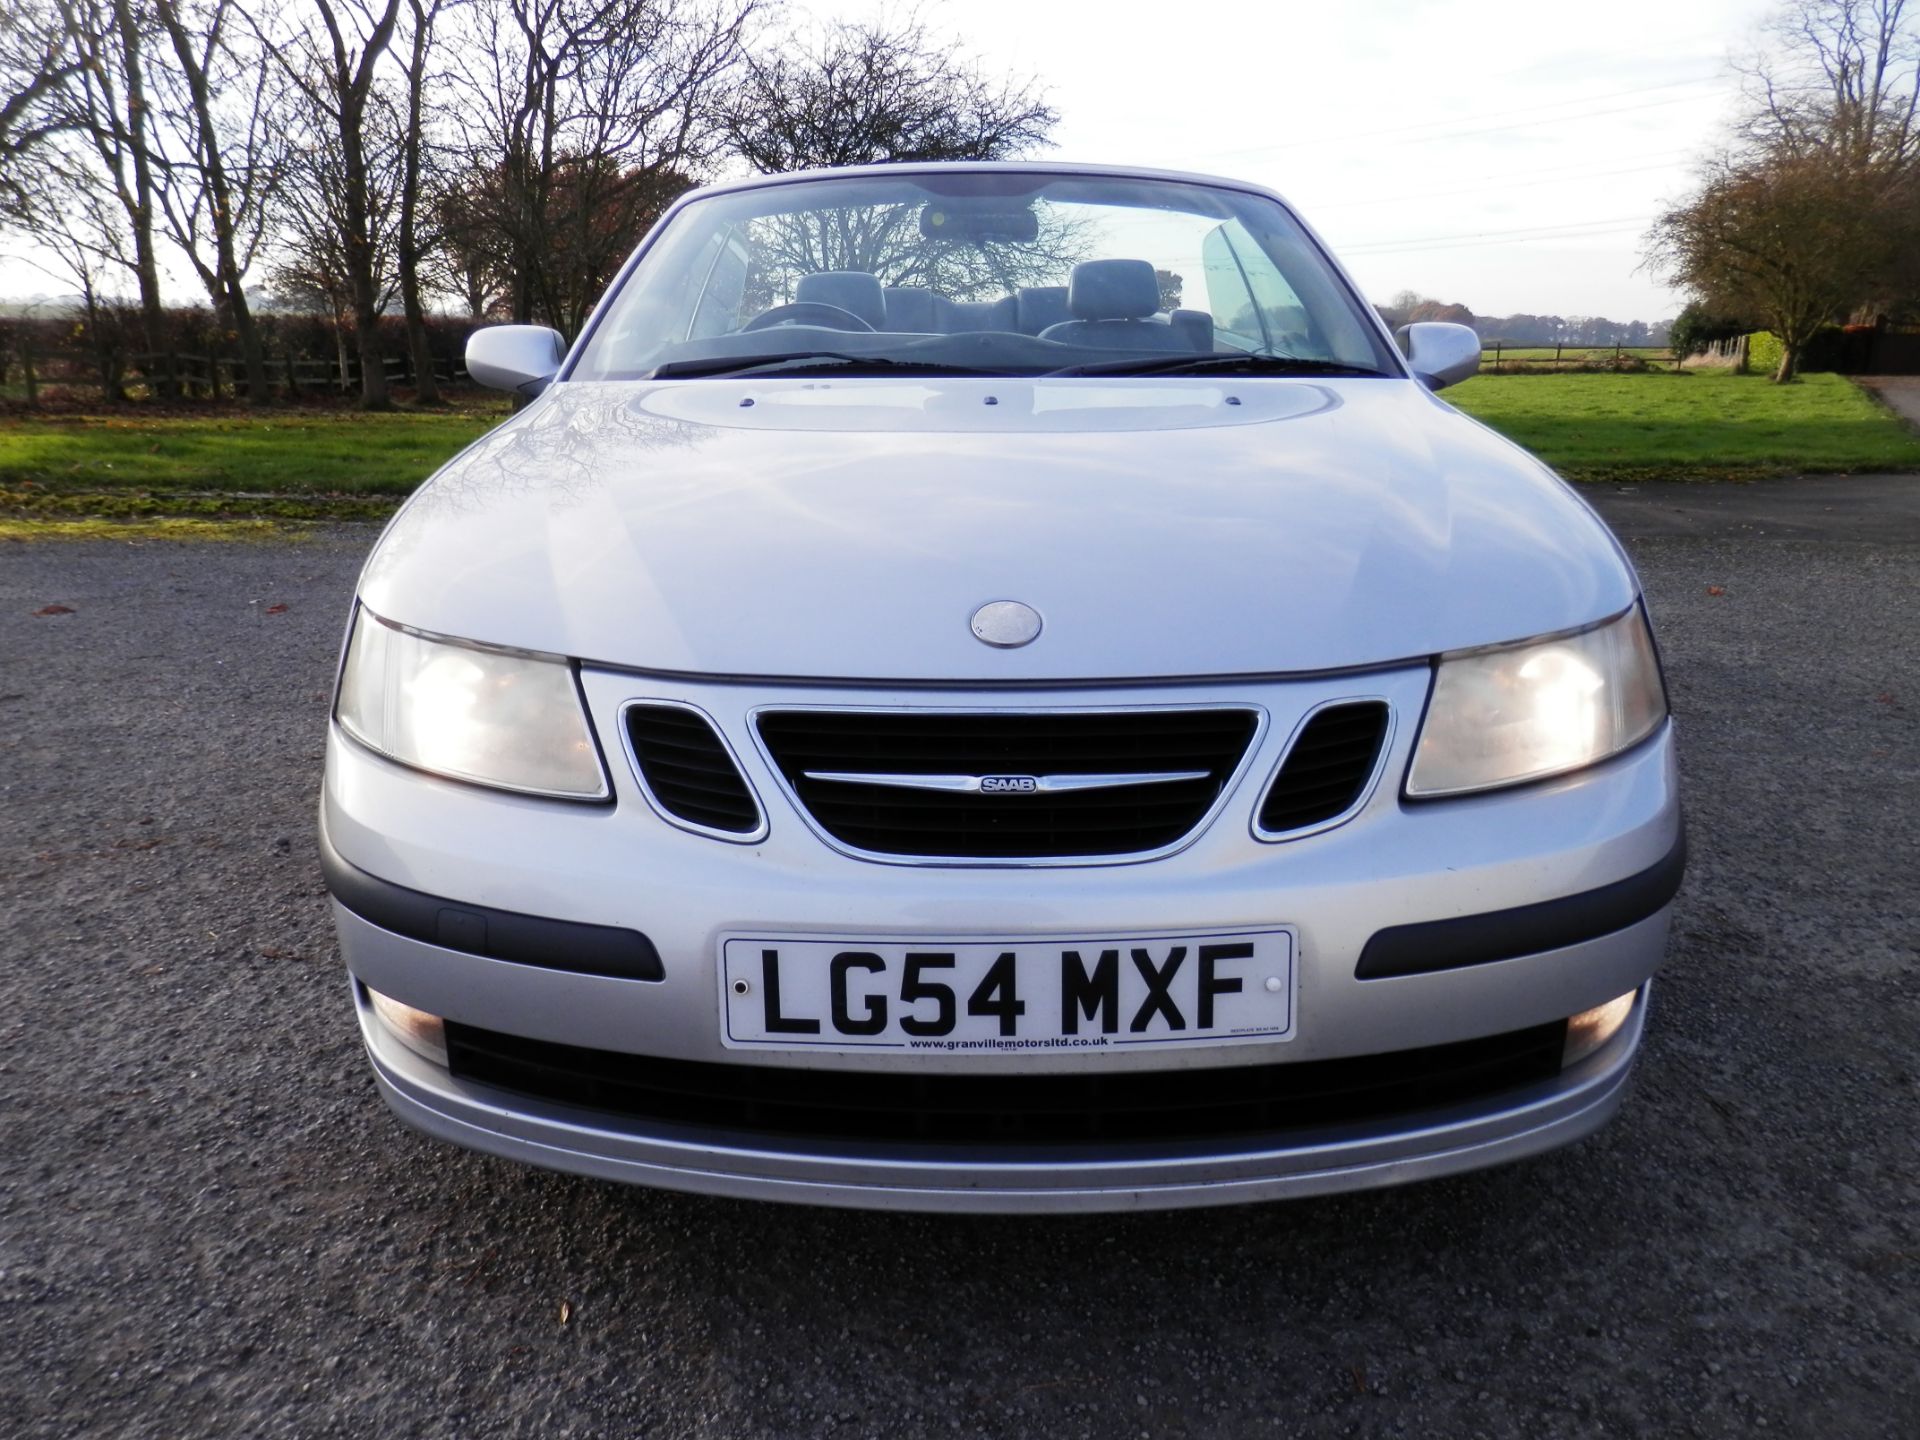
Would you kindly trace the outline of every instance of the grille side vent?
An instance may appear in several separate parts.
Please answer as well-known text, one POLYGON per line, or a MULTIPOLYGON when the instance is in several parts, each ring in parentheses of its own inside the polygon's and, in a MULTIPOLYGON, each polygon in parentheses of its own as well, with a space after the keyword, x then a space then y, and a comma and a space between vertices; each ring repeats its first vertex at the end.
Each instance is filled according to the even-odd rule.
POLYGON ((1388 707, 1384 702, 1368 701, 1329 706, 1315 713, 1296 738, 1262 804, 1258 819, 1262 833, 1279 834, 1315 826, 1343 814, 1361 798, 1373 773, 1388 729, 1388 707))
POLYGON ((675 706, 642 704, 629 707, 625 715, 629 738, 644 782, 659 807, 688 824, 732 835, 748 836, 760 831, 763 822, 758 804, 728 750, 705 717, 692 710, 675 706))

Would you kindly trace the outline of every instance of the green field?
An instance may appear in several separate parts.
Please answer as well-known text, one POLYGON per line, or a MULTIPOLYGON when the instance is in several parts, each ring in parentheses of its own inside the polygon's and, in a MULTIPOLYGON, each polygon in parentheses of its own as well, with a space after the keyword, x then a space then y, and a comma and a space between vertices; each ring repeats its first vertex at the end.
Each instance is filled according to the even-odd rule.
POLYGON ((1841 376, 1815 373, 1790 386, 1774 386, 1765 377, 1705 370, 1683 373, 1481 376, 1445 392, 1445 398, 1540 455, 1570 478, 1747 478, 1770 472, 1848 472, 1920 469, 1920 438, 1841 376))
MULTIPOLYGON (((198 416, 143 417, 137 410, 98 416, 0 418, 0 519, 12 523, 89 518, 132 519, 160 517, 378 518, 438 465, 505 415, 504 403, 478 402, 453 411, 364 414, 349 410, 289 410, 256 416, 237 410, 198 416)), ((1509 375, 1481 376, 1447 391, 1445 398, 1531 449, 1573 479, 1746 479, 1782 472, 1920 470, 1920 438, 1843 378, 1815 374, 1781 388, 1759 377, 1709 370, 1690 373, 1509 375)))
POLYGON ((125 515, 246 513, 283 516, 383 514, 447 458, 505 416, 506 404, 488 401, 451 410, 367 414, 352 410, 292 409, 255 415, 239 409, 206 415, 143 416, 138 410, 82 416, 12 417, 0 421, 0 510, 16 513, 125 515))

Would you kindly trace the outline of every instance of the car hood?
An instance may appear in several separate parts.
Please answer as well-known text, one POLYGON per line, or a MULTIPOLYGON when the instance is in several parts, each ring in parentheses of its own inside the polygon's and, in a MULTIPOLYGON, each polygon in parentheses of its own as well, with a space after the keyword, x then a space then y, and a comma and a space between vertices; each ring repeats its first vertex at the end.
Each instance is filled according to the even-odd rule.
POLYGON ((360 594, 378 615, 425 630, 640 669, 713 675, 1003 683, 1296 672, 1370 666, 1578 626, 1623 609, 1636 594, 1633 573, 1598 518, 1534 460, 1406 380, 987 379, 565 383, 443 467, 396 517, 368 562, 360 594), (1045 617, 1040 638, 1021 649, 993 649, 973 637, 968 620, 984 602, 1021 600, 1045 617))

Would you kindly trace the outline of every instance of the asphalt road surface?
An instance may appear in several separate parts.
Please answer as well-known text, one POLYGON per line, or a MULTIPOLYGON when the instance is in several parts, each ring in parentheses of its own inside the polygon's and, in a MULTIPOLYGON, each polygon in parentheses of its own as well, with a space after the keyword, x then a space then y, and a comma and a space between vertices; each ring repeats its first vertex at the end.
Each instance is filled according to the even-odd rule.
POLYGON ((1510 1168, 1393 1191, 1253 1208, 1068 1220, 867 1215, 682 1197, 547 1174, 460 1152, 405 1131, 385 1113, 359 1054, 317 868, 312 825, 330 666, 367 530, 292 544, 0 544, 0 1435, 47 1436, 1449 1436, 1914 1435, 1920 1432, 1920 842, 1920 479, 1599 491, 1643 571, 1668 658, 1682 745, 1694 855, 1633 1096, 1616 1124, 1584 1145, 1510 1168))

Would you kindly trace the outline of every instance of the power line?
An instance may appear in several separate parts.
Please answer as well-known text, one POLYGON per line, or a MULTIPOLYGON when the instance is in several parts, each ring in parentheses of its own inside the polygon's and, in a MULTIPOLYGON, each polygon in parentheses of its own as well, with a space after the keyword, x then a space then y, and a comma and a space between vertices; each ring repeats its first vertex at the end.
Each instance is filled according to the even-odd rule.
POLYGON ((1504 237, 1495 236, 1472 240, 1383 246, 1339 253, 1363 259, 1392 254, 1425 253, 1459 249, 1495 249, 1547 241, 1568 241, 1596 239, 1611 236, 1637 233, 1642 227, 1634 224, 1622 224, 1577 231, 1504 237))
MULTIPOLYGON (((1718 85, 1718 75, 1669 82, 1608 93, 1544 102, 1540 105, 1375 130, 1340 135, 1341 144, 1411 134, 1413 138, 1398 143, 1421 143, 1513 129, 1539 123, 1550 123, 1623 113, 1641 109, 1689 102, 1706 97, 1693 95, 1673 97, 1640 105, 1544 116, 1539 112, 1674 89, 1718 85), (1504 120, 1518 116, 1512 123, 1492 125, 1482 129, 1457 130, 1450 127, 1477 125, 1481 121, 1504 120), (1426 135, 1416 133, 1441 128, 1445 133, 1426 135)), ((1224 157, 1266 154, 1307 144, 1323 144, 1323 136, 1315 136, 1273 145, 1209 152, 1224 157)))
POLYGON ((1618 217, 1540 226, 1531 226, 1434 236, 1387 239, 1336 246, 1337 253, 1346 255, 1428 247, 1448 247, 1458 244, 1476 244, 1505 239, 1530 239, 1577 238, 1572 232, 1634 227, 1650 223, 1654 216, 1618 217))
POLYGON ((1356 251, 1340 250, 1341 255, 1353 254, 1361 258, 1418 252, 1425 253, 1458 249, 1495 249, 1548 241, 1597 239, 1610 236, 1639 233, 1641 224, 1625 223, 1586 230, 1555 234, 1524 235, 1507 238, 1494 237, 1463 241, 1382 246, 1356 251))
POLYGON ((1612 224, 1643 223, 1653 217, 1607 217, 1575 222, 1559 222, 1419 237, 1386 237, 1373 241, 1358 241, 1343 247, 1347 249, 1366 248, 1380 243, 1392 245, 1465 240, 1612 224))
POLYGON ((1672 169, 1675 161, 1694 153, 1693 149, 1679 149, 1669 152, 1660 152, 1664 157, 1657 163, 1596 171, 1568 170, 1563 167, 1544 167, 1535 171, 1507 172, 1505 176, 1492 175, 1479 178, 1493 183, 1470 183, 1460 188, 1407 194, 1397 193, 1367 199, 1314 205, 1307 210, 1314 217, 1325 211, 1359 208, 1436 198, 1447 198, 1538 184, 1541 176, 1552 176, 1570 181, 1591 179, 1672 169))

